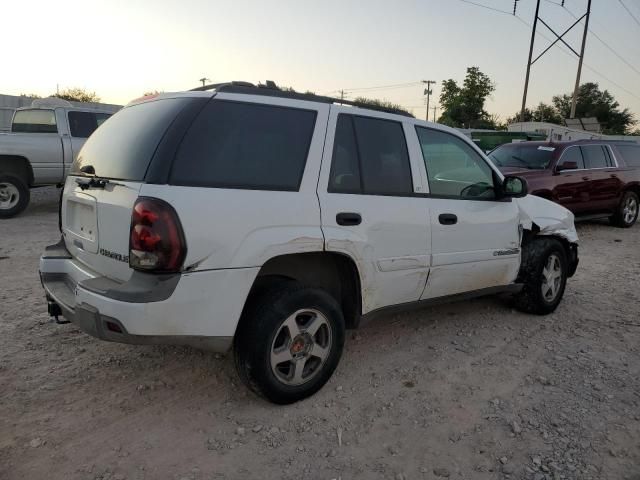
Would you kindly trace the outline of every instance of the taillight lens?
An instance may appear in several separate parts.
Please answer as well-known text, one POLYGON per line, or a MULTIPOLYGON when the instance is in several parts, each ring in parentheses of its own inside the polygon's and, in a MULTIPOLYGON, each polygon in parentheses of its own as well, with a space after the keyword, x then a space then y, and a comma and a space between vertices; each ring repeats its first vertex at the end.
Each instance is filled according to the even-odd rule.
POLYGON ((159 199, 147 197, 139 197, 134 206, 131 220, 129 250, 129 262, 131 267, 138 270, 161 272, 176 272, 180 270, 186 255, 186 245, 181 225, 175 210, 166 202, 159 199))

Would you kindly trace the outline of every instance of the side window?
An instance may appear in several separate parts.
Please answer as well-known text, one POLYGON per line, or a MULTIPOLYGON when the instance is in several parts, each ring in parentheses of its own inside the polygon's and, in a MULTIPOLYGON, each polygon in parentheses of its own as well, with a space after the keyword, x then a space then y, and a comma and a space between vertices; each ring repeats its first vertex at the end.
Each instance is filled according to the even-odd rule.
POLYGON ((393 121, 360 116, 341 114, 338 118, 328 192, 341 193, 358 193, 370 195, 396 195, 411 194, 413 190, 411 170, 404 132, 401 123, 393 121))
POLYGON ((31 133, 57 133, 57 127, 55 113, 53 110, 36 109, 32 110, 19 110, 15 112, 11 128, 12 132, 31 133))
POLYGON ((603 147, 599 145, 593 145, 591 146, 584 146, 580 147, 584 158, 585 169, 604 168, 608 167, 607 160, 603 147))
POLYGON ((87 138, 95 131, 98 126, 95 113, 89 112, 69 111, 68 116, 71 136, 79 138, 87 138))
POLYGON ((298 191, 301 182, 315 125, 316 111, 293 108, 213 99, 199 114, 182 141, 173 164, 170 182, 179 185, 265 190, 298 191))
POLYGON ((634 145, 623 145, 620 144, 616 145, 617 149, 621 154, 623 158, 626 165, 633 167, 640 167, 640 146, 634 145))
POLYGON ((104 113, 97 113, 95 114, 96 118, 97 127, 100 127, 106 120, 112 116, 112 114, 104 113))
POLYGON ((577 169, 585 169, 583 157, 581 151, 579 147, 568 147, 563 153, 558 163, 556 168, 559 168, 567 162, 575 162, 577 166, 577 169))
POLYGON ((451 134, 421 127, 415 127, 418 137, 427 171, 430 194, 469 199, 494 199, 496 195, 493 180, 493 171, 477 152, 464 141, 451 134))

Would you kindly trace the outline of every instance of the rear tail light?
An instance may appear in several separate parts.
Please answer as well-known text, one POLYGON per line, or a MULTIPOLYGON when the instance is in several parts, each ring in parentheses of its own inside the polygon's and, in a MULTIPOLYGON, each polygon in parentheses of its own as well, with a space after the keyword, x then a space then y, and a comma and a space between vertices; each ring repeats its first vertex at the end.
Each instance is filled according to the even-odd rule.
POLYGON ((166 202, 159 199, 147 197, 139 197, 134 206, 131 220, 129 250, 129 262, 131 267, 138 270, 157 272, 176 272, 180 270, 186 255, 186 245, 181 225, 175 210, 166 202))

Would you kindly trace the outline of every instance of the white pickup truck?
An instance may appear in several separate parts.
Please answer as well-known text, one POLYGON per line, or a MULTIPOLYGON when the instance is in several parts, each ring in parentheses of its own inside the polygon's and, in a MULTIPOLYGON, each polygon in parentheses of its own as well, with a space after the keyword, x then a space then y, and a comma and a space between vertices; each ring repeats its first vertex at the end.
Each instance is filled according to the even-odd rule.
POLYGON ((18 108, 14 113, 10 133, 0 133, 0 218, 7 218, 17 215, 25 209, 29 203, 31 187, 59 184, 63 182, 70 167, 84 143, 94 130, 113 114, 113 110, 75 107, 69 102, 55 98, 34 100, 31 107, 18 108))

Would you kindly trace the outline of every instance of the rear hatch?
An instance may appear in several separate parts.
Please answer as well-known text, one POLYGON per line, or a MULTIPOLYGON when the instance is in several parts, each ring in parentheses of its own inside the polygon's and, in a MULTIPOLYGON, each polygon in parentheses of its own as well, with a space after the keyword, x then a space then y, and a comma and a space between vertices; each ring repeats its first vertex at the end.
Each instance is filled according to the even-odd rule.
POLYGON ((99 127, 85 143, 72 167, 65 184, 61 208, 61 226, 66 246, 72 256, 87 266, 97 274, 121 281, 127 281, 132 273, 129 263, 129 239, 132 210, 145 177, 148 167, 160 141, 175 118, 188 102, 188 97, 157 99, 125 107, 99 127))

